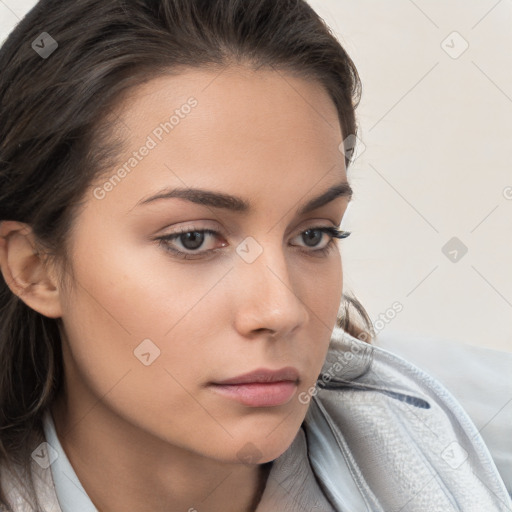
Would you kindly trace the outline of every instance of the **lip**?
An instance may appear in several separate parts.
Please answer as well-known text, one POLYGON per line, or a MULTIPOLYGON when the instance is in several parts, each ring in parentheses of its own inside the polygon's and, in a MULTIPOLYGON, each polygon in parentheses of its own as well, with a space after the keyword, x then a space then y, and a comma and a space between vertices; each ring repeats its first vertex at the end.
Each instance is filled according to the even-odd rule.
POLYGON ((244 405, 251 407, 273 407, 285 404, 290 401, 292 397, 296 392, 299 380, 299 373, 294 367, 288 367, 278 370, 260 369, 229 379, 224 380, 220 382, 211 383, 210 387, 217 393, 224 397, 232 399, 244 405))
POLYGON ((267 383, 289 381, 297 382, 300 376, 298 370, 295 368, 290 366, 277 370, 262 368, 225 380, 212 383, 219 385, 229 385, 255 383, 267 383))

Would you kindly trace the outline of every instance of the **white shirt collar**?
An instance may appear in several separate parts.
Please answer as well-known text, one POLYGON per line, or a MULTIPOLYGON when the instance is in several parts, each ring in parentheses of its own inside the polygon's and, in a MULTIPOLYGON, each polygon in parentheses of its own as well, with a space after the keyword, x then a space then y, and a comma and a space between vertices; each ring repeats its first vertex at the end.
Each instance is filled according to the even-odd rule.
POLYGON ((67 457, 61 445, 57 435, 54 422, 50 411, 47 410, 43 418, 43 424, 46 441, 55 451, 57 455, 55 460, 50 466, 53 479, 55 486, 55 490, 62 512, 97 512, 97 510, 85 491, 67 457))

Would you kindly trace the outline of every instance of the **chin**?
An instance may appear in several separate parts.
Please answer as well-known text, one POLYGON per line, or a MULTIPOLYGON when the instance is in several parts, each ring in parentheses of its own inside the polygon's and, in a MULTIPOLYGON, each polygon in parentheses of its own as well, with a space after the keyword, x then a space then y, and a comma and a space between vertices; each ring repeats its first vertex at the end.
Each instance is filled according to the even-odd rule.
POLYGON ((303 421, 297 422, 298 421, 289 422, 281 420, 281 422, 267 422, 264 427, 260 424, 258 428, 253 428, 248 432, 234 439, 232 443, 240 447, 232 455, 234 463, 242 462, 248 464, 262 464, 274 460, 280 456, 288 449, 295 439, 303 421))

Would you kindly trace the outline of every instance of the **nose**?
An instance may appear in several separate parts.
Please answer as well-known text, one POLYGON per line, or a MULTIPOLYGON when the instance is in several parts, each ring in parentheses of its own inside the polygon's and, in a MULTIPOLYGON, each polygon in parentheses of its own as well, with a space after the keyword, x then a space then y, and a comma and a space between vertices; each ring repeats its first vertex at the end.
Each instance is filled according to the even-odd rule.
POLYGON ((266 332, 278 338, 284 338, 306 323, 309 318, 309 311, 307 306, 301 299, 300 280, 291 277, 289 267, 284 254, 282 248, 271 248, 267 246, 255 261, 248 263, 241 258, 237 261, 235 270, 232 277, 235 281, 234 299, 235 317, 235 325, 238 332, 245 337, 254 336, 254 333, 266 332))

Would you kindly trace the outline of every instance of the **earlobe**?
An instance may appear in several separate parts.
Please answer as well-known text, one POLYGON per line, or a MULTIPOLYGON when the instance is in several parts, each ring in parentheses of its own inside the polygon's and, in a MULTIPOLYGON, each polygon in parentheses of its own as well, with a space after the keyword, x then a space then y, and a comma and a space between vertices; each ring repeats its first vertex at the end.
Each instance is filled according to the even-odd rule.
POLYGON ((62 316, 62 312, 58 287, 54 277, 49 274, 44 264, 43 255, 37 250, 34 235, 29 225, 15 221, 1 221, 0 226, 0 267, 4 280, 14 294, 24 301, 29 307, 45 316, 52 318, 58 318, 62 316))

